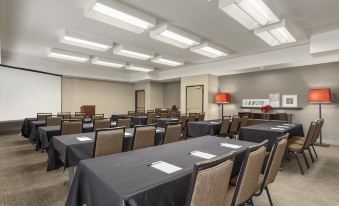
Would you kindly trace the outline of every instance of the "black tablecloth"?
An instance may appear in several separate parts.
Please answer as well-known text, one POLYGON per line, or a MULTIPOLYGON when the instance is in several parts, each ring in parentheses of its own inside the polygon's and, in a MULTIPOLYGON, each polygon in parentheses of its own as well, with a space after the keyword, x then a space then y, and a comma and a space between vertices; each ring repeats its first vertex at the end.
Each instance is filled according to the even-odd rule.
POLYGON ((199 137, 207 135, 218 135, 220 131, 221 126, 221 122, 222 123, 220 119, 216 119, 218 120, 199 121, 194 122, 190 122, 187 124, 188 134, 190 136, 195 137, 199 137))
POLYGON ((162 127, 164 128, 166 127, 166 123, 169 122, 177 122, 178 120, 178 118, 157 118, 155 119, 155 123, 156 123, 158 127, 162 127))
POLYGON ((29 125, 30 121, 35 121, 38 119, 36 118, 25 118, 22 125, 21 130, 22 137, 23 136, 27 138, 30 136, 31 131, 31 127, 29 125))
POLYGON ((277 137, 279 137, 289 132, 289 136, 304 136, 303 127, 301 124, 294 124, 294 126, 289 126, 289 128, 281 128, 284 129, 283 131, 271 129, 280 126, 285 126, 283 125, 287 123, 277 122, 264 122, 266 123, 257 124, 240 128, 239 135, 239 140, 241 140, 259 143, 267 139, 269 142, 268 149, 271 149, 276 141, 277 137))
POLYGON ((147 123, 147 116, 134 116, 132 117, 131 118, 131 122, 135 125, 146 125, 147 123))
MULTIPOLYGON (((93 155, 95 132, 90 132, 92 133, 87 133, 70 135, 56 136, 52 137, 49 145, 47 149, 48 153, 48 171, 57 169, 62 166, 69 167, 76 166, 80 160, 91 158, 93 155), (76 138, 80 136, 85 136, 90 138, 94 141, 88 141, 82 142, 76 139, 76 138)), ((134 128, 128 128, 124 131, 126 132, 123 145, 123 151, 130 151, 132 146, 133 136, 134 132, 134 128)), ((154 145, 158 145, 163 143, 164 137, 164 128, 157 128, 155 140, 154 145)))
POLYGON ((128 118, 128 115, 126 114, 115 114, 111 116, 111 121, 117 121, 119 119, 124 119, 128 118))
POLYGON ((39 135, 38 128, 46 125, 46 121, 29 121, 29 128, 31 131, 29 137, 29 139, 32 144, 36 144, 38 143, 39 135))
POLYGON ((111 205, 118 206, 154 206, 158 206, 162 205, 175 206, 184 205, 186 200, 194 163, 204 160, 204 159, 190 155, 187 153, 197 150, 217 155, 221 155, 230 152, 234 149, 219 146, 220 142, 226 142, 244 146, 236 150, 237 154, 234 165, 232 176, 237 175, 240 169, 244 156, 245 147, 255 144, 247 142, 216 137, 214 136, 206 136, 204 137, 187 140, 129 152, 81 161, 77 168, 74 180, 70 190, 66 204, 68 206, 74 206, 86 204, 88 206, 100 205, 101 206, 111 205), (164 161, 182 168, 183 169, 168 175, 147 165, 158 161, 164 161))

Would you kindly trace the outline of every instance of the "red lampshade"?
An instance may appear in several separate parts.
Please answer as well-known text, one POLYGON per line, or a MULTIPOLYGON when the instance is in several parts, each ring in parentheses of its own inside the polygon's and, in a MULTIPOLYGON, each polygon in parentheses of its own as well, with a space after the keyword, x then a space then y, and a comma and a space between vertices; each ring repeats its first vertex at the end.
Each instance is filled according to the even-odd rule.
POLYGON ((321 89, 313 89, 309 90, 308 102, 311 103, 330 103, 332 102, 331 89, 327 88, 323 88, 321 89))
POLYGON ((215 103, 220 104, 224 104, 231 103, 231 97, 229 93, 221 92, 222 93, 217 93, 215 96, 215 103))

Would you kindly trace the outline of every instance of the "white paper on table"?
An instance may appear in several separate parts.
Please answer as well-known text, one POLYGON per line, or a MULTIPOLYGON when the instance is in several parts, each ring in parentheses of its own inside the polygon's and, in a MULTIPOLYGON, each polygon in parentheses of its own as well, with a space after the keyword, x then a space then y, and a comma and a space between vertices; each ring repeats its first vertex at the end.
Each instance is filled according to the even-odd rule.
POLYGON ((296 126, 293 124, 284 124, 282 125, 291 126, 296 126))
POLYGON ((131 135, 133 134, 129 132, 125 132, 125 135, 131 135))
POLYGON ((161 130, 160 129, 156 129, 156 132, 160 132, 161 130))
POLYGON ((149 165, 152 167, 168 174, 170 174, 180 170, 182 170, 182 168, 176 166, 162 161, 157 161, 159 162, 155 162, 149 165))
POLYGON ((175 118, 171 118, 171 120, 174 120, 175 121, 179 119, 175 118))
POLYGON ((281 128, 273 127, 269 128, 273 130, 278 130, 285 131, 285 129, 281 128))
POLYGON ((279 126, 281 125, 275 127, 284 128, 290 128, 290 126, 279 126))
POLYGON ((199 157, 205 159, 211 159, 217 156, 215 155, 199 151, 193 151, 188 154, 199 157))
POLYGON ((85 136, 80 136, 82 137, 77 137, 76 139, 82 142, 85 141, 92 141, 92 139, 85 136))
POLYGON ((243 146, 233 144, 225 143, 220 143, 220 146, 225 147, 236 149, 238 149, 242 147, 243 146))
POLYGON ((220 124, 222 122, 211 122, 209 123, 216 124, 220 124))

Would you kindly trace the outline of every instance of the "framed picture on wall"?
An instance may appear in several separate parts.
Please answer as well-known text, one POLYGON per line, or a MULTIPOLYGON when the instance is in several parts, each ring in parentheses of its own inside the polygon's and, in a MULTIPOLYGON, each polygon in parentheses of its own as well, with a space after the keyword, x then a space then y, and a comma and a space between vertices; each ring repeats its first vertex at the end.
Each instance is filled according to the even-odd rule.
POLYGON ((298 95, 295 94, 291 95, 285 94, 287 95, 282 95, 282 107, 292 107, 290 108, 298 107, 298 95))
POLYGON ((242 102, 242 106, 245 107, 253 107, 253 108, 257 107, 261 107, 269 104, 269 99, 243 99, 242 102))
POLYGON ((280 107, 280 93, 271 93, 273 94, 269 94, 269 103, 273 108, 277 108, 280 107))

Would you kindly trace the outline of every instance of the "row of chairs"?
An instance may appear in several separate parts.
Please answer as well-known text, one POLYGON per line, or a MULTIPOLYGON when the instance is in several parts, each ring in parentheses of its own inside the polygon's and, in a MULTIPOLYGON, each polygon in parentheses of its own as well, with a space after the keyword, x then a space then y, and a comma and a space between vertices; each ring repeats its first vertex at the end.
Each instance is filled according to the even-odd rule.
MULTIPOLYGON (((86 115, 85 113, 81 112, 74 112, 76 113, 72 116, 73 115, 69 112, 60 112, 56 114, 58 115, 54 115, 51 113, 37 113, 37 120, 40 121, 47 121, 48 118, 53 117, 57 117, 63 119, 85 119, 86 115)), ((98 118, 104 118, 104 114, 96 114, 92 116, 91 117, 92 120, 98 118)))
POLYGON ((234 115, 231 119, 231 116, 224 116, 222 120, 221 128, 219 134, 219 136, 223 137, 227 137, 236 138, 237 134, 238 136, 239 130, 242 126, 243 127, 247 126, 248 120, 248 116, 244 116, 240 117, 236 115, 234 115))
POLYGON ((265 189, 271 206, 273 205, 271 197, 267 186, 275 181, 274 180, 277 175, 287 144, 288 134, 278 138, 278 139, 270 153, 267 154, 266 149, 268 141, 267 140, 258 145, 247 148, 243 162, 238 176, 231 178, 232 171, 235 158, 235 152, 231 152, 213 159, 196 163, 194 166, 189 194, 187 198, 186 205, 203 206, 209 205, 220 206, 234 206, 246 204, 254 205, 252 200, 254 196, 260 196, 265 189), (267 164, 265 160, 268 155, 267 164))

